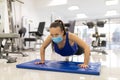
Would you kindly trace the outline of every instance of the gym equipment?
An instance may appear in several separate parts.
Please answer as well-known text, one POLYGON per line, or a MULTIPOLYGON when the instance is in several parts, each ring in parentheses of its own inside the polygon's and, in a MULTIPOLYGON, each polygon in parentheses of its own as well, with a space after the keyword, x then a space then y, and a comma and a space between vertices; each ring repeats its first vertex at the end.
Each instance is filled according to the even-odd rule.
MULTIPOLYGON (((7 33, 3 33, 1 34, 0 35, 0 46, 2 43, 3 39, 6 39, 8 41, 10 39, 18 38, 20 36, 17 34, 11 34, 7 33)), ((6 53, 6 56, 3 55, 1 49, 0 47, 0 59, 3 59, 1 58, 9 60, 7 62, 7 63, 11 63, 16 62, 17 57, 16 59, 16 57, 12 57, 8 56, 8 54, 9 52, 5 52, 5 50, 3 50, 5 54, 6 53)), ((6 48, 6 46, 3 47, 6 48)))
POLYGON ((104 24, 107 22, 105 21, 97 21, 96 24, 93 22, 88 22, 85 24, 84 22, 83 24, 88 26, 89 29, 90 27, 90 29, 94 27, 95 27, 95 33, 91 36, 95 38, 96 38, 93 42, 92 40, 92 44, 93 50, 90 51, 102 53, 104 54, 107 54, 104 50, 100 49, 96 49, 94 48, 99 48, 107 46, 106 45, 106 41, 105 40, 101 40, 101 37, 105 38, 106 36, 106 35, 102 33, 103 34, 99 34, 98 31, 98 27, 104 27, 104 24))
POLYGON ((1 45, 3 40, 5 39, 6 40, 5 44, 3 48, 3 52, 0 47, 0 58, 3 58, 8 60, 7 64, 8 63, 12 63, 17 61, 15 60, 18 58, 13 58, 9 56, 9 52, 10 53, 22 54, 23 57, 29 56, 23 53, 19 50, 16 49, 18 48, 14 46, 14 40, 15 38, 19 38, 19 34, 13 33, 3 33, 1 34, 0 35, 0 45, 1 45), (6 55, 5 57, 2 53, 5 53, 6 55))
MULTIPOLYGON (((17 29, 17 25, 21 23, 18 17, 20 17, 22 16, 17 14, 19 10, 16 12, 18 6, 15 5, 16 2, 22 4, 23 4, 25 3, 19 0, 5 0, 7 1, 7 5, 8 15, 9 27, 10 33, 17 33, 18 32, 17 29), (18 23, 18 21, 19 21, 19 22, 18 23)), ((20 12, 19 13, 20 15, 20 12)))
POLYGON ((26 32, 26 28, 25 27, 21 27, 18 32, 20 36, 20 47, 19 48, 23 50, 24 50, 24 45, 26 45, 24 39, 24 37, 26 32))
MULTIPOLYGON (((35 41, 36 43, 34 44, 34 48, 35 50, 35 46, 38 44, 40 45, 41 44, 44 42, 43 38, 42 38, 45 25, 45 22, 40 22, 38 28, 38 30, 36 31, 29 31, 29 34, 31 34, 35 36, 35 38, 29 38, 31 37, 27 38, 24 38, 25 42, 27 41, 32 42, 30 41, 35 41), (40 43, 38 43, 37 42, 37 40, 40 40, 40 43)), ((29 46, 30 48, 30 43, 29 46)))
POLYGON ((101 65, 99 62, 94 63, 90 63, 89 66, 90 67, 86 69, 82 68, 79 67, 78 64, 82 64, 82 62, 75 62, 61 61, 51 61, 49 60, 45 61, 45 64, 41 64, 37 65, 34 63, 40 61, 39 59, 36 59, 28 62, 27 62, 16 65, 17 68, 30 69, 39 70, 54 71, 61 72, 74 73, 83 74, 96 75, 100 75, 101 65))
MULTIPOLYGON (((87 25, 88 26, 88 28, 93 28, 94 24, 93 22, 87 22, 87 24, 84 25, 87 25)), ((84 24, 84 23, 83 24, 84 24)))
POLYGON ((69 21, 69 23, 66 23, 64 24, 67 30, 68 31, 74 33, 74 30, 76 21, 75 20, 73 21, 69 21))

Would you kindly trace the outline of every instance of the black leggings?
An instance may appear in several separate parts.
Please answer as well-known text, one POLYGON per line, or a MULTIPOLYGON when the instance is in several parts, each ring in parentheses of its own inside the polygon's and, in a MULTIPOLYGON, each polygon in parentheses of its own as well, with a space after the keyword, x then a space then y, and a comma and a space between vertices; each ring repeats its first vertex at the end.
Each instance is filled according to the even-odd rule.
POLYGON ((84 53, 84 49, 82 47, 78 46, 78 51, 74 54, 76 55, 80 55, 84 53))

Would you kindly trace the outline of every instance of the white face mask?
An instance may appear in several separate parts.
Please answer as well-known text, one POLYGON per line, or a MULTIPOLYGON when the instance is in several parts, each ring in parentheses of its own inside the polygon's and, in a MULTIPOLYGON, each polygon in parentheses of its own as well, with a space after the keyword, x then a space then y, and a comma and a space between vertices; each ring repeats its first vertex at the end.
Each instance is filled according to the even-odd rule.
POLYGON ((61 35, 60 35, 56 37, 54 37, 52 38, 53 42, 58 43, 56 44, 60 43, 63 39, 61 35))

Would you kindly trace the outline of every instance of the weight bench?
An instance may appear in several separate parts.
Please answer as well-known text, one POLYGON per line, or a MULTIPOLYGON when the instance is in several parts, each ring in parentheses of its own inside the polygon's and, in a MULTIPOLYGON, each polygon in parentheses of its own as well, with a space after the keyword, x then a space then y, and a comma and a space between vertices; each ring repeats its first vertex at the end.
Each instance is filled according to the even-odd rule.
POLYGON ((11 51, 7 51, 5 50, 6 48, 10 49, 8 48, 9 46, 13 47, 12 40, 16 38, 19 38, 19 34, 13 33, 0 33, 0 46, 2 45, 2 41, 5 39, 6 39, 6 43, 4 47, 3 46, 3 51, 1 50, 1 46, 0 49, 0 59, 7 59, 8 60, 7 63, 12 63, 16 62, 17 57, 16 59, 16 57, 11 57, 7 55, 10 53, 17 53, 24 55, 22 56, 27 56, 21 52, 17 51, 19 52, 14 51, 16 52, 13 52, 13 50, 11 51), (7 41, 10 40, 12 41, 7 44, 7 41), (3 55, 3 53, 6 53, 6 56, 3 55))

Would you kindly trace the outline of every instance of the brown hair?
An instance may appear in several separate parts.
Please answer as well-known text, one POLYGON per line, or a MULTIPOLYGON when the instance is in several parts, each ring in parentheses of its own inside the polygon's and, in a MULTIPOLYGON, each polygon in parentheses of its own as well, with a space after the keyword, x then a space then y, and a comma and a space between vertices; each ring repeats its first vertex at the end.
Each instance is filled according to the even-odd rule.
POLYGON ((64 36, 66 33, 65 26, 63 22, 61 21, 63 20, 55 20, 52 24, 51 22, 50 28, 53 28, 60 27, 61 30, 64 31, 64 36))

